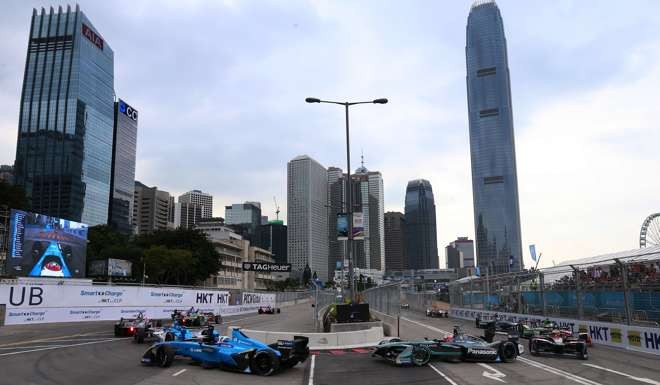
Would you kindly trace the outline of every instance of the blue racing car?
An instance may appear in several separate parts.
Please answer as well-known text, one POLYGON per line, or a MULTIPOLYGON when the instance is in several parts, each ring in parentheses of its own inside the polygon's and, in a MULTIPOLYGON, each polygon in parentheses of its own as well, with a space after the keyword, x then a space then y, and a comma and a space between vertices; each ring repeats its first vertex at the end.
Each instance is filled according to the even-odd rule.
POLYGON ((144 354, 141 360, 142 364, 150 366, 169 367, 176 356, 188 357, 201 364, 205 368, 217 368, 246 373, 268 376, 280 370, 287 369, 305 361, 309 355, 308 338, 303 336, 294 336, 294 340, 280 340, 276 343, 269 345, 249 338, 238 329, 233 329, 231 337, 225 336, 219 337, 211 333, 206 333, 201 341, 171 341, 155 343, 144 354))

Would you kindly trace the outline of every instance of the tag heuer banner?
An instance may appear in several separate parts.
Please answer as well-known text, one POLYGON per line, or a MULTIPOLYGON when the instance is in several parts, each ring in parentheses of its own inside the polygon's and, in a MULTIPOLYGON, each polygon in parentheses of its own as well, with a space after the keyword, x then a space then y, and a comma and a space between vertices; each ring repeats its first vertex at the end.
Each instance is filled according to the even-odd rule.
POLYGON ((291 264, 264 263, 252 262, 243 262, 242 265, 243 271, 271 272, 291 272, 291 264))
POLYGON ((353 218, 353 227, 352 229, 353 239, 359 240, 364 239, 365 235, 364 228, 364 217, 362 212, 356 212, 352 214, 353 218))

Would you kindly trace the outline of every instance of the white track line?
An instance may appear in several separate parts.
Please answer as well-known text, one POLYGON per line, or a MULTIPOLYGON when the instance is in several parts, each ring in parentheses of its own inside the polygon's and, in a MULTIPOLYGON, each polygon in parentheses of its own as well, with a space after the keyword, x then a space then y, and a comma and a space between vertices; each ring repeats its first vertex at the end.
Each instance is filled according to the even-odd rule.
POLYGON ((178 376, 186 371, 188 369, 181 369, 181 370, 171 375, 174 377, 178 376))
POLYGON ((313 355, 311 356, 310 373, 309 378, 308 385, 312 385, 315 383, 313 382, 315 363, 315 355, 313 355))
POLYGON ((87 342, 77 344, 65 345, 54 346, 43 348, 20 351, 20 352, 1 353, 0 356, 7 356, 27 353, 41 351, 64 348, 80 346, 87 345, 109 342, 125 340, 127 338, 112 338, 114 339, 109 339, 97 341, 87 342))
POLYGON ((592 364, 587 363, 583 363, 583 365, 594 368, 620 375, 637 381, 646 383, 654 385, 660 385, 660 382, 651 379, 638 377, 633 376, 626 373, 607 368, 592 364))
POLYGON ((102 331, 104 332, 97 332, 77 334, 61 336, 51 337, 42 339, 30 340, 24 340, 19 342, 11 343, 0 345, 0 347, 6 347, 10 346, 27 344, 32 343, 41 342, 54 341, 59 340, 64 338, 75 337, 80 337, 89 336, 97 334, 105 334, 112 335, 112 332, 102 331))
POLYGON ((518 360, 536 368, 549 372, 568 379, 581 384, 586 385, 602 385, 601 383, 581 377, 571 373, 549 366, 536 361, 521 357, 518 357, 518 360))
POLYGON ((448 382, 452 385, 458 385, 457 383, 453 381, 453 380, 443 373, 433 365, 429 364, 428 366, 441 376, 448 382))
POLYGON ((416 321, 403 317, 400 318, 400 319, 417 325, 423 327, 430 329, 441 334, 448 335, 453 334, 443 329, 436 328, 432 326, 416 321))

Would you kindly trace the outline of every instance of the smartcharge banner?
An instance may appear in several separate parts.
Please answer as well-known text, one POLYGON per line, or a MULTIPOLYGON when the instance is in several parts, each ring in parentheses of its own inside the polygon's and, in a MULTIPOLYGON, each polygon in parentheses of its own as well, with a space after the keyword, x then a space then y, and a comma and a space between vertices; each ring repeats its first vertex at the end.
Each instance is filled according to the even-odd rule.
POLYGON ((174 309, 185 310, 191 307, 201 310, 223 315, 234 315, 255 312, 260 306, 275 306, 276 299, 274 293, 239 292, 215 290, 120 286, 15 284, 1 284, 0 289, 0 304, 6 305, 5 325, 57 322, 68 322, 102 320, 116 320, 122 317, 128 318, 136 316, 139 311, 152 318, 169 318, 174 309))
POLYGON ((599 344, 656 354, 660 355, 660 328, 646 327, 642 327, 613 323, 538 316, 514 313, 509 313, 462 308, 450 308, 450 317, 460 318, 474 321, 477 317, 492 316, 496 314, 500 317, 513 322, 526 321, 541 321, 547 318, 563 327, 567 327, 576 332, 587 332, 591 337, 594 344, 599 344))

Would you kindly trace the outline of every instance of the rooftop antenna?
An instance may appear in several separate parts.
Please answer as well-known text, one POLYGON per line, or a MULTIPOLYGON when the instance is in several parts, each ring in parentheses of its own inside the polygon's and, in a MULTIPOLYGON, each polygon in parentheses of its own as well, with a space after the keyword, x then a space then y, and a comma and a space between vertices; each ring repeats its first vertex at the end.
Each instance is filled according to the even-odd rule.
POLYGON ((364 170, 364 162, 363 147, 361 150, 361 165, 364 170))
POLYGON ((279 206, 277 204, 276 198, 275 196, 273 197, 276 210, 275 213, 276 211, 276 219, 279 220, 279 216, 280 210, 279 206))

